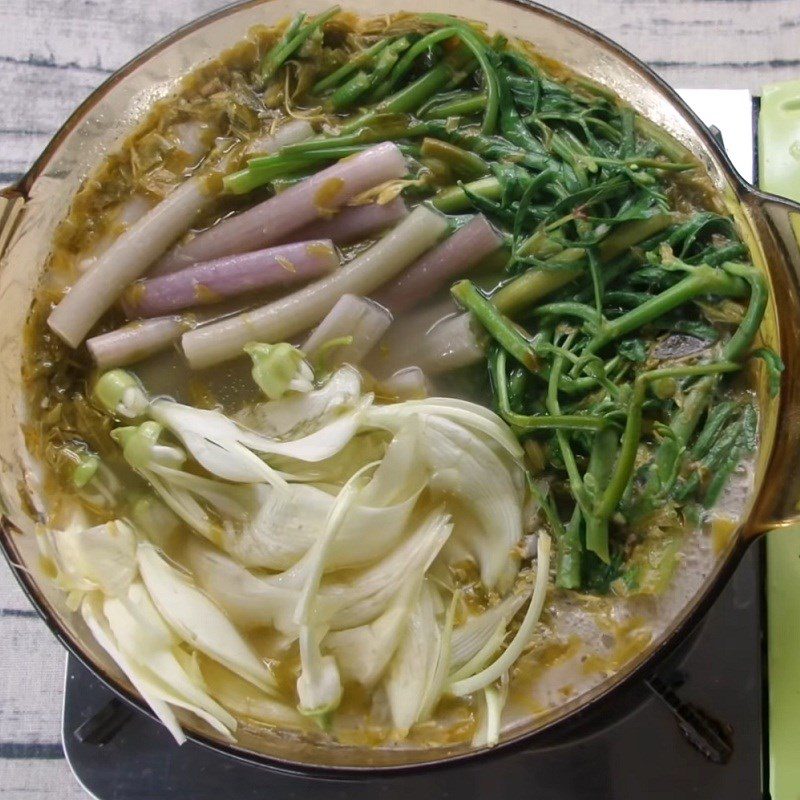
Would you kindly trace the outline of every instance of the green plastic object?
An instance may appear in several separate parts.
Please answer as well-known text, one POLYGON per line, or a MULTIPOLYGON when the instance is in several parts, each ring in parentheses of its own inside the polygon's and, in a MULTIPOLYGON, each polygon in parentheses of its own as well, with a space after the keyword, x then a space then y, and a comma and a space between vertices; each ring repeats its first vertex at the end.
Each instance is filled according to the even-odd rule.
MULTIPOLYGON (((771 532, 767 537, 767 588, 769 719, 769 795, 772 800, 800 800, 800 635, 797 630, 800 617, 800 528, 771 532)), ((800 202, 800 80, 766 86, 762 98, 759 127, 759 150, 760 184, 763 189, 800 202)), ((800 241, 800 219, 794 218, 795 233, 800 241)))

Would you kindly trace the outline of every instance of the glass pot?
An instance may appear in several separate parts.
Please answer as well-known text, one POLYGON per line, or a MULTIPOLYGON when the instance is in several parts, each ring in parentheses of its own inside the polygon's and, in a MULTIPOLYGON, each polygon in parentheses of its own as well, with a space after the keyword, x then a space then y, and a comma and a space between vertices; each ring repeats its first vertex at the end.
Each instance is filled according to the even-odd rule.
MULTIPOLYGON (((755 484, 739 526, 713 572, 669 628, 625 668, 593 690, 563 705, 547 716, 523 721, 502 733, 500 744, 491 751, 465 744, 433 748, 407 746, 375 749, 352 747, 277 732, 242 730, 233 745, 190 715, 178 715, 190 738, 232 756, 279 768, 336 776, 373 775, 378 771, 405 771, 473 759, 517 745, 533 746, 585 716, 601 702, 618 702, 623 691, 684 640, 716 597, 749 544, 763 531, 796 523, 796 507, 800 492, 800 349, 800 251, 796 237, 800 230, 800 206, 756 191, 738 176, 714 138, 672 89, 630 54, 592 29, 527 0, 442 0, 435 9, 425 0, 347 0, 346 9, 368 16, 378 13, 442 11, 479 21, 488 27, 531 42, 544 55, 609 88, 640 113, 668 131, 700 160, 738 221, 754 262, 768 273, 772 298, 762 329, 762 339, 780 353, 786 366, 780 395, 771 401, 764 389, 764 374, 755 373, 763 414, 755 484)), ((147 711, 134 689, 91 637, 81 618, 67 609, 60 593, 42 574, 33 527, 43 516, 37 488, 37 469, 25 449, 19 423, 25 419, 21 373, 23 348, 21 332, 50 249, 51 238, 80 184, 106 154, 144 117, 153 102, 171 93, 182 76, 244 37, 253 24, 272 24, 301 10, 314 14, 329 7, 327 0, 249 0, 202 18, 159 42, 113 75, 78 108, 21 181, 0 195, 0 543, 18 580, 55 635, 99 677, 129 702, 147 711)))

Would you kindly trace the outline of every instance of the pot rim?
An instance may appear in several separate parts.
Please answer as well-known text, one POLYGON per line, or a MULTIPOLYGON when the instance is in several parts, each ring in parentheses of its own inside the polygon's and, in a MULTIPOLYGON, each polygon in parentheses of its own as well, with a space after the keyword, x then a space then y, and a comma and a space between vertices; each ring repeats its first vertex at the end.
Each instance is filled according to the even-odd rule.
MULTIPOLYGON (((238 761, 292 775, 335 781, 376 779, 444 769, 517 752, 536 745, 547 746, 547 740, 580 724, 599 706, 613 702, 630 686, 652 674, 687 634, 698 625, 729 579, 752 540, 740 536, 720 562, 715 574, 693 598, 679 620, 666 629, 661 641, 646 658, 624 675, 600 685, 596 694, 565 714, 531 731, 521 731, 495 746, 436 757, 430 760, 390 766, 336 766, 315 764, 259 753, 212 739, 197 730, 184 730, 188 739, 238 761)), ((590 26, 533 0, 500 0, 505 3, 533 11, 575 30, 611 50, 640 76, 651 81, 693 126, 704 147, 720 161, 723 173, 735 190, 739 205, 748 199, 761 207, 768 202, 775 202, 800 214, 800 205, 755 189, 738 172, 720 143, 692 109, 666 81, 624 47, 590 26)), ((193 20, 163 37, 119 68, 88 95, 59 129, 30 168, 15 184, 0 191, 0 196, 25 198, 63 141, 80 123, 86 113, 121 80, 156 55, 191 33, 241 10, 277 0, 239 0, 193 20)), ((3 514, 0 518, 0 544, 7 562, 26 596, 58 641, 105 685, 126 702, 152 718, 157 719, 145 702, 83 653, 80 641, 48 609, 37 583, 20 564, 14 540, 17 527, 3 514)))

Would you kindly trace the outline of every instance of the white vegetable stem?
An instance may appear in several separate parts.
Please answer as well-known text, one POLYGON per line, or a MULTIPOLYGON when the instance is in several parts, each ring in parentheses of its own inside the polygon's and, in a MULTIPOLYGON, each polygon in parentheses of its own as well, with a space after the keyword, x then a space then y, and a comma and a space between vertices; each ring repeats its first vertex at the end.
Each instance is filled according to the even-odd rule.
POLYGON ((425 254, 398 277, 375 294, 375 299, 395 315, 418 305, 446 286, 451 280, 476 266, 486 257, 500 248, 503 240, 483 215, 478 215, 442 243, 425 254))
POLYGON ((485 357, 485 348, 474 331, 472 318, 469 313, 455 315, 440 321, 427 331, 417 351, 415 363, 430 374, 438 374, 457 369, 476 363, 485 357))
POLYGON ((163 351, 178 341, 183 333, 200 325, 207 324, 244 311, 254 306, 253 297, 234 298, 234 299, 182 315, 172 315, 131 322, 115 330, 88 339, 86 345, 98 367, 105 369, 130 365, 163 351))
MULTIPOLYGON (((389 141, 372 147, 353 157, 341 161, 321 171, 279 194, 240 214, 236 215, 201 233, 181 248, 179 263, 185 266, 198 261, 204 261, 261 248, 284 240, 290 234, 317 219, 331 216, 357 194, 385 181, 403 176, 406 171, 405 159, 397 146, 389 141)), ((164 271, 163 265, 159 265, 159 273, 164 271)))
POLYGON ((111 231, 105 234, 84 257, 77 264, 78 271, 82 273, 91 270, 96 266, 98 259, 111 245, 121 232, 128 229, 153 208, 153 202, 148 198, 136 192, 121 204, 111 219, 111 231))
POLYGON ((189 308, 216 303, 225 298, 237 296, 256 290, 286 288, 300 284, 330 272, 339 265, 339 258, 330 239, 319 239, 311 241, 298 242, 199 263, 177 272, 136 282, 123 295, 123 308, 129 317, 152 317, 189 308))
MULTIPOLYGON (((142 275, 171 244, 188 230, 201 211, 208 209, 217 199, 215 194, 205 190, 203 176, 197 176, 177 187, 161 202, 137 220, 98 257, 91 269, 83 274, 53 311, 47 321, 51 329, 72 347, 77 347, 92 327, 116 300, 127 286, 142 275)), ((313 133, 307 122, 301 126, 290 124, 280 129, 274 136, 260 140, 262 150, 272 147, 274 151, 287 144, 307 138, 313 133)), ((224 159, 220 165, 224 169, 228 159, 224 159)))
POLYGON ((392 373, 411 365, 416 365, 420 341, 427 332, 435 325, 457 313, 457 307, 452 297, 446 297, 434 303, 395 318, 391 326, 378 344, 369 355, 366 362, 366 366, 372 374, 387 379, 392 373))
POLYGON ((180 336, 191 326, 179 316, 168 316, 130 323, 116 330, 87 339, 87 347, 97 366, 103 370, 132 364, 164 349, 179 340, 180 336))
POLYGON ((255 139, 247 145, 245 152, 247 156, 264 155, 269 155, 274 153, 285 146, 303 141, 314 135, 314 129, 307 120, 299 119, 293 119, 277 128, 273 133, 255 139))
POLYGON ((270 343, 284 340, 311 327, 331 310, 340 296, 345 293, 367 295, 395 275, 433 245, 445 232, 447 225, 444 216, 424 206, 419 206, 394 229, 372 247, 330 276, 281 299, 262 307, 184 334, 182 344, 190 364, 195 370, 238 356, 246 342, 256 340, 270 343))
POLYGON ((442 301, 401 316, 395 320, 377 346, 369 355, 366 366, 376 375, 386 376, 407 366, 418 366, 427 375, 432 376, 476 363, 486 356, 480 333, 476 333, 471 313, 458 313, 455 305, 449 297, 442 301))
POLYGON ((420 399, 427 397, 430 392, 429 382, 422 370, 415 365, 398 370, 377 385, 376 392, 378 396, 397 401, 420 399))
POLYGON ((378 304, 366 298, 347 294, 339 299, 333 308, 317 327, 302 346, 302 350, 312 361, 324 355, 323 364, 330 369, 344 363, 358 365, 386 331, 392 320, 391 314, 378 304), (332 346, 328 343, 348 337, 350 342, 332 346))
POLYGON ((191 179, 174 190, 166 198, 120 236, 99 258, 94 268, 82 275, 52 312, 48 320, 49 327, 71 347, 78 347, 92 327, 116 300, 127 286, 143 274, 149 265, 179 236, 189 227, 197 215, 210 202, 200 177, 191 179))

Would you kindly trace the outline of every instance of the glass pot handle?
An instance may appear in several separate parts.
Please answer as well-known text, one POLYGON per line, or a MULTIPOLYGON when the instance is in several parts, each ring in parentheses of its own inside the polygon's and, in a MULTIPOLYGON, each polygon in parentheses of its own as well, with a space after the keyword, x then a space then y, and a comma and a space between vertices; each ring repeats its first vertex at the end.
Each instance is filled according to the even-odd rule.
POLYGON ((770 223, 772 239, 763 242, 770 271, 774 297, 779 313, 779 324, 785 368, 777 413, 777 428, 773 449, 766 464, 764 484, 743 532, 746 538, 754 538, 770 530, 800 526, 800 400, 800 204, 780 197, 753 190, 752 197, 770 223))
POLYGON ((795 276, 800 276, 800 203, 782 197, 761 192, 754 192, 757 200, 772 224, 775 231, 795 272, 795 276))
POLYGON ((25 195, 17 188, 13 186, 0 189, 0 258, 1 260, 21 218, 21 214, 26 202, 25 195))

